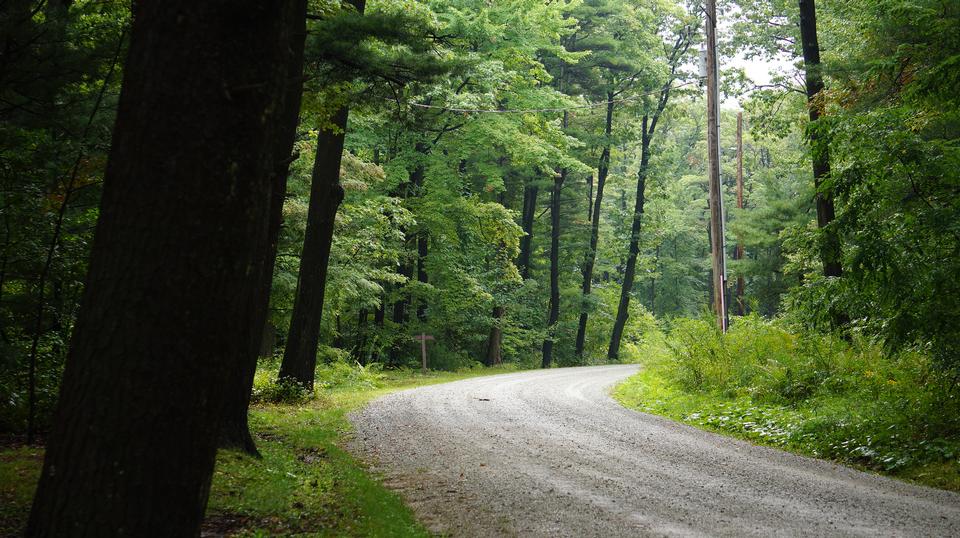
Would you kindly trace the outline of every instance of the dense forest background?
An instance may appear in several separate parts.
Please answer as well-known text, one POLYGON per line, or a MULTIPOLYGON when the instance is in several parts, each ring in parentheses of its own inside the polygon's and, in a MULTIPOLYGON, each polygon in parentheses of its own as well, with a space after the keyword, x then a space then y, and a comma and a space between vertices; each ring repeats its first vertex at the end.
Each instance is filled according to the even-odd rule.
MULTIPOLYGON (((704 94, 696 63, 702 37, 700 6, 667 0, 503 1, 442 0, 419 2, 380 0, 367 2, 310 1, 303 101, 288 183, 261 354, 265 362, 304 352, 322 362, 378 363, 389 369, 419 366, 419 334, 432 334, 430 368, 451 369, 504 362, 533 366, 598 364, 610 360, 637 360, 649 330, 669 330, 676 320, 711 316, 704 94), (311 286, 301 268, 326 270, 318 290, 298 298, 298 289, 311 286), (297 312, 297 300, 321 304, 322 319, 297 312), (337 212, 334 220, 310 213, 320 203, 337 212)), ((822 64, 804 64, 797 5, 779 0, 743 0, 724 4, 721 65, 725 103, 721 116, 722 177, 726 207, 731 315, 777 319, 798 331, 833 332, 923 354, 944 371, 955 372, 960 344, 960 114, 960 7, 948 0, 829 0, 816 5, 822 64), (722 60, 737 55, 780 60, 786 67, 767 85, 757 87, 722 60), (736 209, 736 103, 743 112, 743 209, 736 209), (824 247, 836 242, 842 273, 824 275, 824 247), (817 226, 817 196, 833 199, 835 219, 817 226), (808 102, 804 83, 814 68, 826 86, 808 102), (810 157, 829 160, 829 174, 815 182, 810 157)), ((84 284, 128 43, 130 11, 122 1, 4 2, 0 71, 0 431, 47 430, 84 284)), ((292 378, 313 380, 288 365, 292 378)))
POLYGON ((471 375, 478 371, 637 362, 644 368, 616 390, 625 405, 752 440, 960 491, 960 55, 960 5, 954 0, 737 0, 722 2, 718 26, 700 0, 330 0, 121 2, 110 0, 8 0, 0 4, 0 423, 4 463, 0 531, 27 528, 27 535, 197 534, 210 498, 220 514, 255 514, 273 530, 303 531, 305 503, 328 511, 334 524, 391 524, 390 515, 363 519, 344 504, 377 487, 336 444, 347 425, 346 413, 368 401, 388 374, 427 383, 428 369, 471 375), (708 182, 708 116, 700 51, 715 32, 720 38, 720 190, 708 182), (753 82, 737 66, 754 59, 776 68, 769 81, 753 82), (729 257, 724 289, 715 292, 712 254, 729 257), (709 223, 720 206, 727 223, 724 240, 709 223), (279 518, 268 501, 286 487, 279 518))

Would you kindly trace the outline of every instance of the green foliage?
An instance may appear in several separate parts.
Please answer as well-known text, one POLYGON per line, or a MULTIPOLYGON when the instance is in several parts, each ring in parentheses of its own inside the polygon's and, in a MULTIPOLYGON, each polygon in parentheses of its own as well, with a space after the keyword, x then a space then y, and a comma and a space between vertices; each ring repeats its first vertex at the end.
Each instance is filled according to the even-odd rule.
POLYGON ((718 332, 715 323, 705 320, 676 320, 661 352, 650 354, 643 372, 618 389, 617 394, 627 405, 751 440, 919 480, 935 485, 957 489, 960 483, 951 478, 960 472, 960 407, 953 377, 938 368, 929 355, 912 349, 892 354, 860 337, 850 342, 823 334, 792 331, 781 322, 771 322, 752 316, 739 319, 725 336, 718 332), (946 469, 946 476, 936 477, 925 473, 931 468, 946 469))
POLYGON ((0 7, 0 35, 3 41, 3 68, 0 77, 0 431, 21 431, 26 428, 30 395, 29 371, 31 362, 35 362, 36 426, 47 428, 56 400, 64 359, 87 268, 87 259, 98 212, 101 185, 122 72, 129 8, 125 3, 79 0, 72 2, 4 2, 0 7), (36 337, 36 354, 31 352, 36 337))

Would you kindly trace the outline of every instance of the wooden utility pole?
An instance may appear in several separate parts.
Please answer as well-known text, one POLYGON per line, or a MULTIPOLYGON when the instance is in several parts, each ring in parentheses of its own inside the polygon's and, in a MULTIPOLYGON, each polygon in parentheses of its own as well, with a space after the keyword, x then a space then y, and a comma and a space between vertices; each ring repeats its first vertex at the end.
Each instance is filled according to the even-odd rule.
MULTIPOLYGON (((737 179, 736 184, 737 208, 742 210, 744 206, 743 193, 743 142, 742 138, 743 122, 743 113, 738 111, 737 120, 737 179)), ((736 292, 737 308, 737 315, 741 316, 745 315, 744 292, 745 285, 744 278, 741 270, 737 276, 736 292)), ((738 243, 734 255, 734 259, 738 260, 742 260, 744 255, 744 250, 741 238, 738 237, 738 243)))
POLYGON ((707 115, 708 127, 707 131, 710 219, 710 233, 712 254, 713 302, 719 325, 722 331, 726 332, 728 324, 725 290, 726 277, 724 227, 723 222, 722 191, 720 180, 719 139, 719 111, 718 66, 716 43, 717 14, 716 7, 716 0, 706 0, 704 8, 706 17, 706 41, 707 115))

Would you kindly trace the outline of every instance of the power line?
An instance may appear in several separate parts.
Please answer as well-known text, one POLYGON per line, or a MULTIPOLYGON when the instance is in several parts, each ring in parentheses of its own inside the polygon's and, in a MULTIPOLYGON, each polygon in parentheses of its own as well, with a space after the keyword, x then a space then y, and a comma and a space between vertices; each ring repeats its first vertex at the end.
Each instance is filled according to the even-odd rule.
MULTIPOLYGON (((559 108, 504 109, 473 109, 432 105, 420 103, 408 103, 409 106, 427 109, 439 110, 449 112, 466 114, 477 113, 511 114, 524 113, 558 113, 568 111, 606 107, 608 103, 619 103, 635 101, 647 96, 658 94, 663 90, 656 90, 630 97, 612 100, 605 100, 597 103, 559 108)), ((695 84, 695 82, 687 82, 673 87, 676 89, 695 84)))

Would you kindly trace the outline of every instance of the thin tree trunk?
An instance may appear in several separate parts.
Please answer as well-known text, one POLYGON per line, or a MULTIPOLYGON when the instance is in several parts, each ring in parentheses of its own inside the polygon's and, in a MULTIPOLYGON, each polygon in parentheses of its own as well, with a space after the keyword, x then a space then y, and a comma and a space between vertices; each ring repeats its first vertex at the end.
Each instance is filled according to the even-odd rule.
POLYGON ((559 316, 559 303, 560 299, 559 288, 559 249, 560 227, 560 200, 562 186, 566 176, 567 170, 563 169, 555 176, 551 197, 551 242, 550 265, 550 296, 548 313, 547 334, 542 347, 542 368, 550 368, 553 356, 554 333, 559 316))
POLYGON ((639 243, 645 200, 645 189, 649 164, 649 153, 650 135, 647 130, 648 117, 644 115, 642 123, 641 161, 638 173, 636 199, 626 266, 624 272, 620 298, 607 355, 608 360, 614 361, 619 360, 619 353, 624 330, 629 314, 629 303, 635 277, 637 259, 639 252, 639 243))
POLYGON ((529 185, 524 187, 524 194, 521 221, 521 225, 522 229, 525 234, 520 240, 520 251, 517 263, 522 278, 525 280, 529 278, 530 268, 530 261, 535 218, 535 213, 537 205, 538 189, 537 185, 529 185))
POLYGON ((824 89, 817 32, 815 0, 799 0, 800 28, 804 63, 809 117, 811 125, 807 132, 812 154, 812 163, 815 185, 817 190, 816 199, 817 223, 823 234, 823 240, 821 246, 821 257, 824 275, 830 277, 840 277, 842 273, 840 240, 835 231, 828 227, 835 218, 835 212, 832 192, 823 186, 823 182, 830 174, 830 159, 829 146, 819 140, 815 125, 819 119, 822 103, 817 102, 818 96, 824 89))
POLYGON ((313 390, 320 328, 336 213, 344 195, 339 179, 344 140, 348 117, 348 109, 344 107, 337 111, 333 119, 337 132, 323 130, 318 135, 316 156, 312 175, 310 200, 303 248, 301 256, 298 283, 285 350, 279 373, 279 379, 294 381, 308 390, 313 390))
POLYGON ((587 183, 588 189, 587 196, 588 206, 587 204, 588 214, 588 219, 587 220, 592 222, 593 218, 593 212, 594 196, 593 192, 594 188, 594 177, 592 174, 588 176, 587 183))
MULTIPOLYGON (((428 276, 425 267, 425 261, 428 254, 428 239, 424 230, 417 234, 417 248, 418 252, 417 267, 417 279, 420 284, 426 285, 428 282, 428 276)), ((418 301, 417 312, 417 319, 422 323, 426 321, 426 301, 422 298, 418 301)))
MULTIPOLYGON (((32 444, 36 431, 36 381, 39 341, 43 332, 43 320, 46 285, 57 249, 61 242, 61 234, 65 217, 73 194, 78 172, 85 155, 81 152, 76 156, 65 190, 63 200, 59 209, 53 233, 48 247, 44 264, 38 277, 37 288, 37 306, 34 318, 34 327, 29 355, 28 378, 28 409, 27 442, 32 444)), ((106 91, 121 56, 123 43, 126 37, 125 30, 118 39, 116 50, 107 75, 104 79, 80 139, 86 139, 92 126, 95 117, 100 108, 106 91)), ((57 6, 53 13, 62 15, 63 5, 57 2, 57 6)))
POLYGON ((370 362, 379 362, 380 358, 380 352, 377 347, 377 340, 378 336, 382 336, 386 311, 386 293, 382 294, 380 303, 374 313, 374 326, 377 331, 377 333, 371 341, 370 362))
POLYGON ((366 365, 366 359, 364 351, 366 346, 366 328, 368 317, 368 312, 366 308, 360 308, 358 314, 357 329, 356 342, 354 346, 353 356, 356 361, 362 365, 366 365))
POLYGON ((302 82, 289 74, 289 58, 302 48, 306 5, 302 0, 269 3, 197 2, 172 1, 134 3, 132 35, 87 282, 67 360, 56 417, 26 532, 27 536, 167 536, 196 536, 206 505, 227 391, 224 378, 250 350, 249 331, 261 331, 257 315, 263 308, 258 268, 268 256, 271 203, 276 172, 291 150, 280 153, 277 141, 290 136, 284 117, 290 85, 302 82))
POLYGON ((579 320, 575 346, 575 356, 578 361, 582 360, 588 319, 588 299, 591 293, 592 281, 598 243, 602 199, 606 179, 609 172, 613 113, 614 109, 613 93, 608 91, 605 130, 605 140, 598 166, 596 195, 593 202, 590 242, 582 268, 583 279, 582 284, 581 310, 579 320))
MULTIPOLYGON (((655 277, 651 279, 650 298, 650 307, 651 315, 656 315, 656 285, 657 279, 655 277)), ((654 266, 654 275, 659 265, 660 255, 661 246, 658 244, 655 251, 654 266)))

